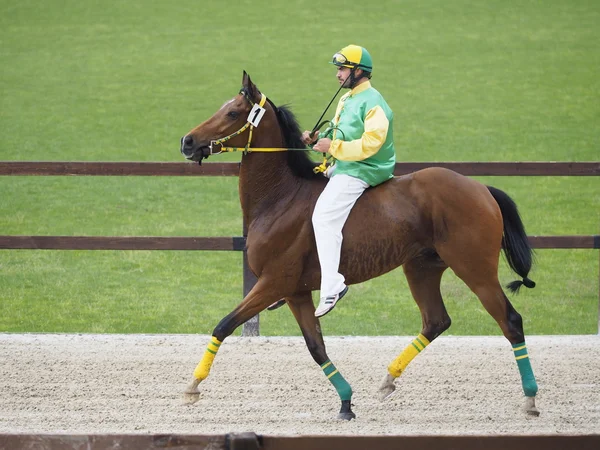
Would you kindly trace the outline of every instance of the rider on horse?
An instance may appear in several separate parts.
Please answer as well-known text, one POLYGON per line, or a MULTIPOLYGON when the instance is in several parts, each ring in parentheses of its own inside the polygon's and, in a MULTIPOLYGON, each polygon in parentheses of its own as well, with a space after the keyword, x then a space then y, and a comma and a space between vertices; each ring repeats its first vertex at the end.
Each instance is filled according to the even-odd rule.
POLYGON ((334 55, 331 63, 337 66, 337 79, 341 86, 351 90, 340 98, 331 127, 323 133, 317 135, 305 130, 302 138, 306 144, 315 144, 313 149, 333 156, 336 161, 325 173, 330 179, 318 200, 312 218, 321 270, 320 302, 314 316, 321 317, 331 311, 348 290, 344 277, 339 271, 342 242, 342 229, 356 201, 369 186, 375 186, 392 178, 396 162, 393 138, 393 112, 379 92, 370 83, 373 66, 371 56, 365 48, 350 44, 334 55))

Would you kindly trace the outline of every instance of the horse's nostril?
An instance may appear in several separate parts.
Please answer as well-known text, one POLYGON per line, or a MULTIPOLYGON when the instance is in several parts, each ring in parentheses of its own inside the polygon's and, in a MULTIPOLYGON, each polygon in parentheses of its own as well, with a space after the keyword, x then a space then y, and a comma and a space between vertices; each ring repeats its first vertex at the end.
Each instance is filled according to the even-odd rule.
POLYGON ((182 143, 184 147, 191 147, 193 144, 194 140, 192 136, 188 135, 187 135, 182 138, 182 143))
POLYGON ((194 144, 194 140, 192 136, 188 135, 185 135, 185 136, 181 138, 181 145, 180 150, 183 155, 187 158, 189 158, 193 151, 194 144))

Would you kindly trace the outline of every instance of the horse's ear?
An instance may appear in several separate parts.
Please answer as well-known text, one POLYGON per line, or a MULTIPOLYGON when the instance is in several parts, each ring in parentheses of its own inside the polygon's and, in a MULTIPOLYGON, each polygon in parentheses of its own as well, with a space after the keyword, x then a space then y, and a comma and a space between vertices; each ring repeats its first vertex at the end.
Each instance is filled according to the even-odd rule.
POLYGON ((260 99, 261 93, 253 82, 247 72, 244 69, 243 74, 243 76, 242 85, 248 93, 251 98, 255 101, 259 101, 260 99))

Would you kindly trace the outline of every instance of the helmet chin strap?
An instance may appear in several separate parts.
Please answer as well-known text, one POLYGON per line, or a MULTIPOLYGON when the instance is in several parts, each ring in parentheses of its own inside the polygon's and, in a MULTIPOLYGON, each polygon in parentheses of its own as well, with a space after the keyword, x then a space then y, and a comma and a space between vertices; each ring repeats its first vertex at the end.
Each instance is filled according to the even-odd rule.
MULTIPOLYGON (((363 70, 363 75, 359 78, 356 77, 356 70, 360 68, 355 66, 355 67, 351 69, 350 76, 349 74, 348 78, 350 81, 348 88, 353 89, 360 80, 365 77, 364 73, 365 75, 364 69, 360 69, 363 70)), ((367 74, 367 78, 371 78, 368 76, 367 74)))
POLYGON ((348 87, 352 90, 355 86, 358 80, 355 76, 356 67, 354 67, 353 69, 352 67, 349 77, 350 83, 348 87))

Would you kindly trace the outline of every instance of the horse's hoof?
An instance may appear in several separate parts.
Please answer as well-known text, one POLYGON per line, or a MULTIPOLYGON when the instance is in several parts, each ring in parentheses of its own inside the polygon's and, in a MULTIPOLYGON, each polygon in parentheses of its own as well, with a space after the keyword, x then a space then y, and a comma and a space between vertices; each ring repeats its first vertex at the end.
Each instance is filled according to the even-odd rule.
POLYGON ((536 417, 540 415, 540 412, 535 405, 535 398, 533 397, 526 397, 525 408, 527 414, 536 417))
POLYGON ((354 412, 350 411, 351 412, 346 412, 344 413, 340 412, 337 417, 337 419, 350 421, 351 420, 356 418, 356 416, 354 412))
POLYGON ((393 394, 396 388, 394 381, 395 378, 391 375, 387 374, 382 383, 379 389, 380 400, 383 401, 389 397, 393 394))
POLYGON ((351 406, 351 401, 349 400, 342 400, 342 405, 339 413, 337 417, 337 419, 343 420, 347 420, 348 421, 356 418, 356 416, 353 411, 352 413, 351 406))
POLYGON ((199 391, 193 392, 189 392, 185 391, 183 396, 183 400, 184 404, 191 405, 192 405, 199 401, 200 397, 200 393, 199 391))
POLYGON ((184 404, 192 405, 199 401, 200 397, 200 392, 198 386, 202 380, 197 379, 193 378, 191 382, 188 386, 184 392, 183 400, 184 404))

